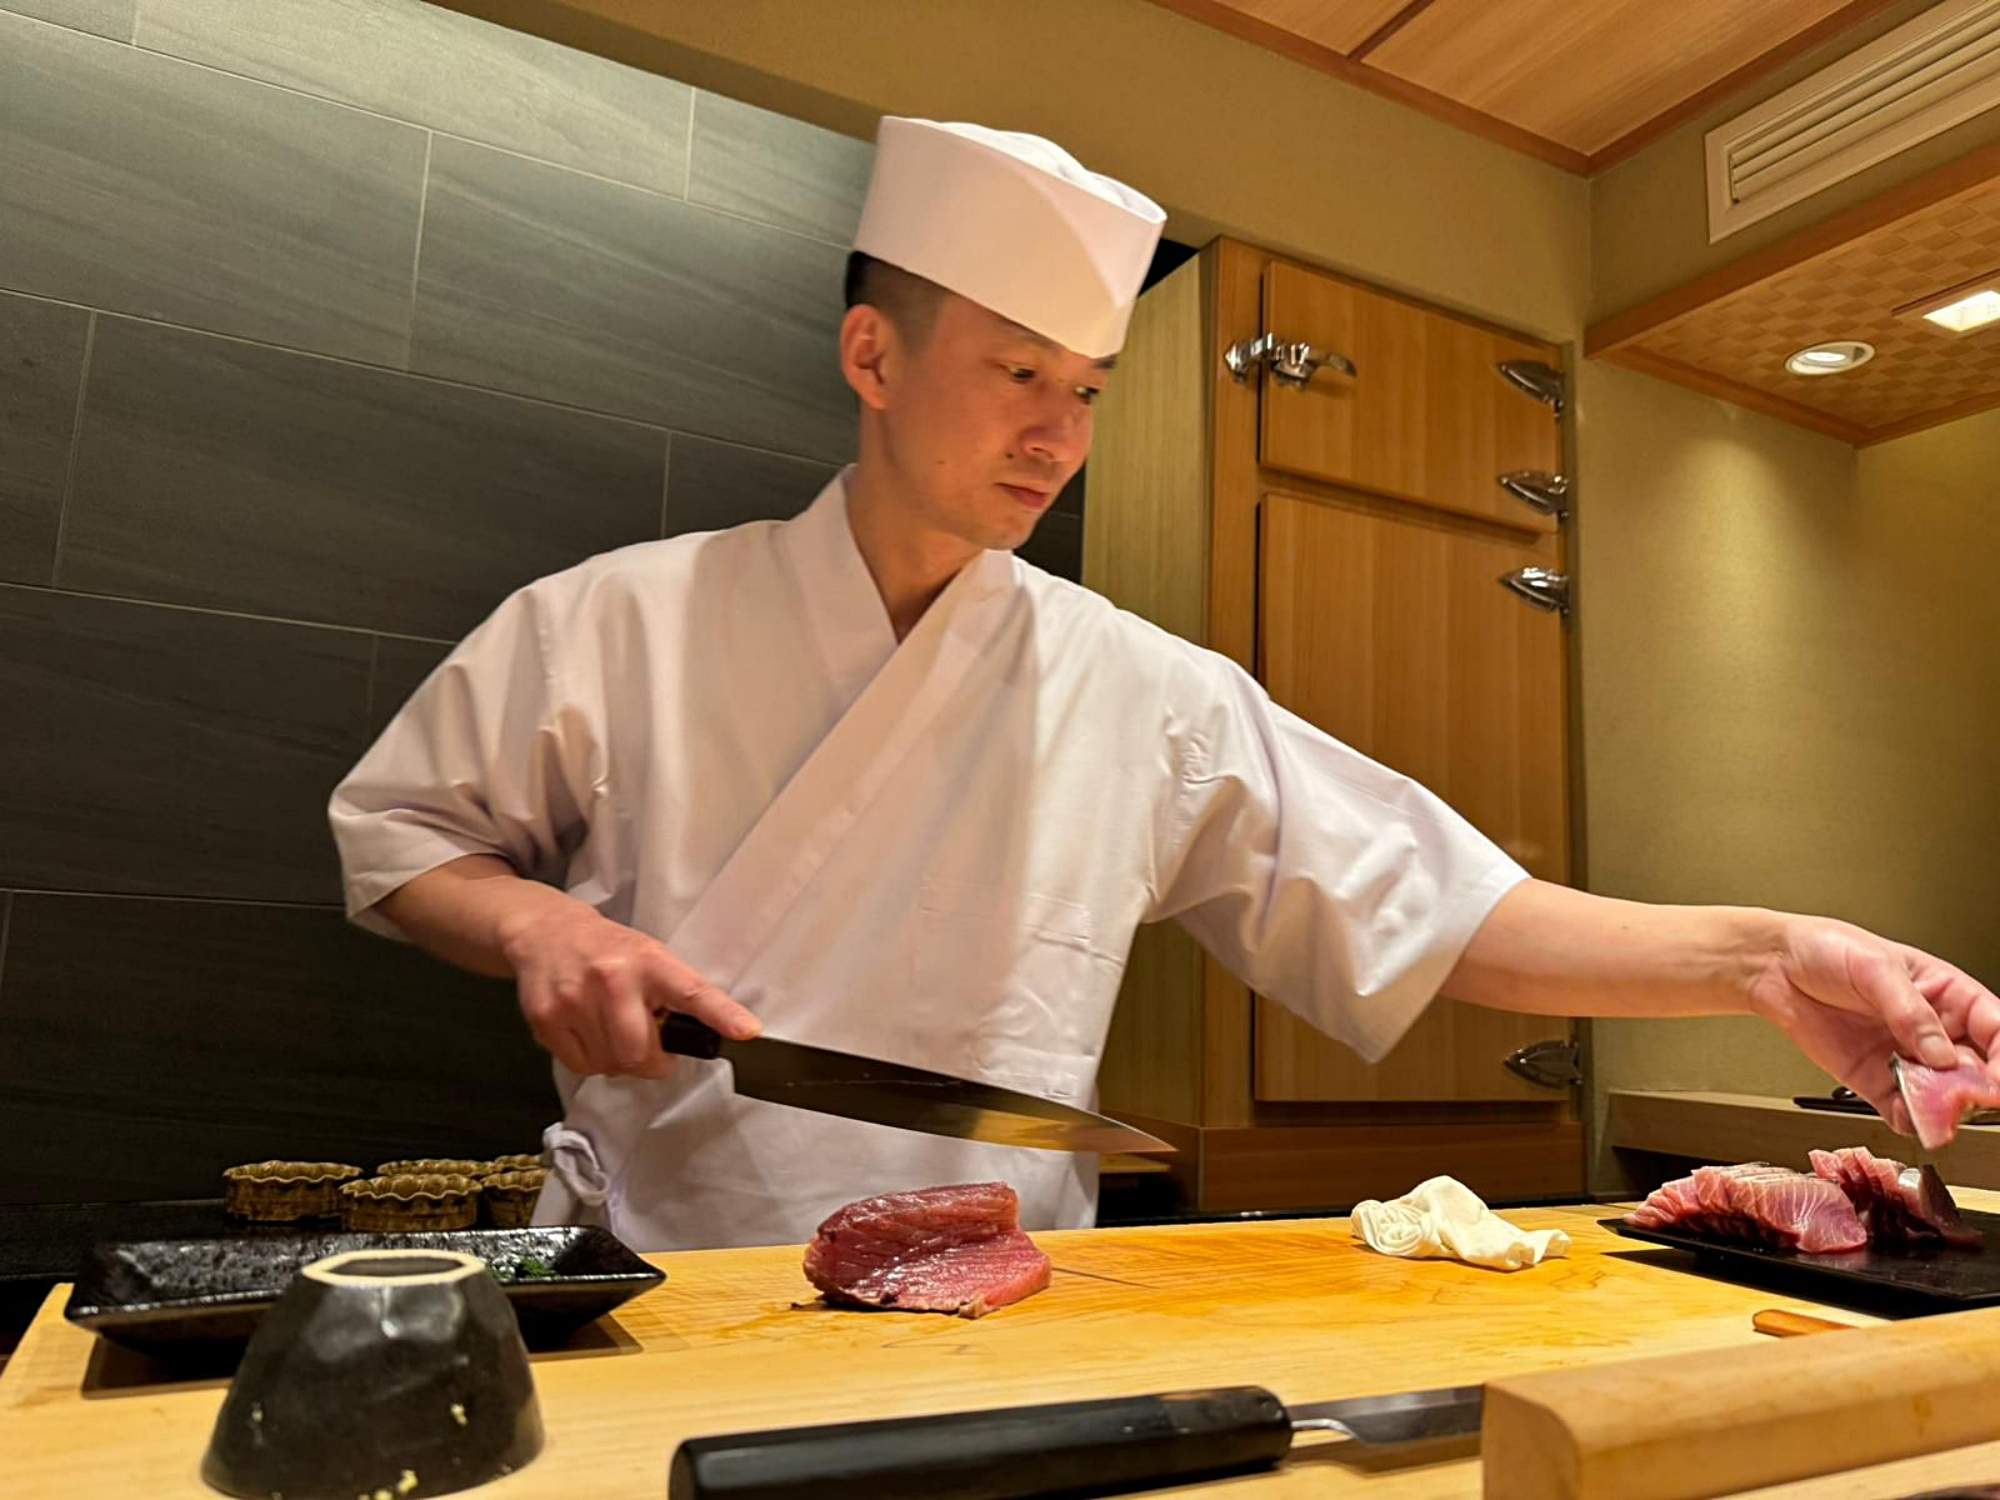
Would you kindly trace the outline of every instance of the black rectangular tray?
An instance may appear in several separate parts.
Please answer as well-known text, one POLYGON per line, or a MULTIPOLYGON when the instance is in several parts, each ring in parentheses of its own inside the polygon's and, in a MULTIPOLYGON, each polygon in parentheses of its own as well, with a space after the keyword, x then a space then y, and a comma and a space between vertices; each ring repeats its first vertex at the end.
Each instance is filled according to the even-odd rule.
POLYGON ((1839 1301, 1839 1289, 1895 1298, 1939 1312, 2000 1303, 2000 1215, 1965 1210, 1963 1220, 1986 1235, 1981 1249, 1941 1247, 1911 1251, 1869 1247, 1847 1252, 1812 1254, 1744 1242, 1726 1241, 1676 1229, 1641 1229, 1614 1218, 1599 1221, 1603 1226, 1627 1238, 1688 1251, 1752 1273, 1773 1274, 1826 1288, 1825 1300, 1839 1301))
POLYGON ((327 1231, 260 1233, 220 1239, 164 1240, 100 1244, 87 1257, 64 1310, 68 1320, 123 1345, 157 1354, 193 1345, 216 1346, 245 1341, 300 1268, 322 1257, 351 1250, 389 1248, 447 1249, 473 1254, 486 1262, 517 1314, 525 1343, 544 1348, 566 1342, 579 1328, 666 1279, 609 1232, 591 1225, 392 1233, 327 1231))

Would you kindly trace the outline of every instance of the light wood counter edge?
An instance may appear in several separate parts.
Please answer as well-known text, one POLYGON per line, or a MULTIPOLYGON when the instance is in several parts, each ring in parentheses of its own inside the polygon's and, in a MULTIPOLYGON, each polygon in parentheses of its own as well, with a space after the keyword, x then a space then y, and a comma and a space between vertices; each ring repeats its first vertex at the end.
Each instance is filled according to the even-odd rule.
MULTIPOLYGON (((1897 1134, 1877 1117, 1802 1108, 1787 1098, 1715 1092, 1613 1090, 1609 1094, 1607 1137, 1610 1146, 1711 1161, 1766 1161, 1805 1170, 1808 1150, 1857 1145, 1906 1162, 1921 1154, 1914 1139, 1897 1134)), ((1964 1126, 1951 1146, 1928 1158, 1951 1185, 2000 1189, 2000 1126, 1964 1126)))

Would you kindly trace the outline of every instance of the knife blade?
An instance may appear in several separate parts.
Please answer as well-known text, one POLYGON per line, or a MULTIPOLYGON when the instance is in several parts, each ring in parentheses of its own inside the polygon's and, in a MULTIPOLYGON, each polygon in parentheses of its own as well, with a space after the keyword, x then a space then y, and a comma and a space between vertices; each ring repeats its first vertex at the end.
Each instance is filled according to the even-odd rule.
POLYGON ((1287 1408, 1294 1430, 1332 1430, 1371 1445, 1414 1442, 1479 1432, 1483 1415, 1483 1386, 1432 1389, 1329 1401, 1287 1408))
POLYGON ((726 1038, 690 1015, 667 1013, 660 1022, 660 1042, 666 1052, 698 1059, 720 1059, 731 1064, 737 1093, 774 1103, 882 1125, 991 1144, 1076 1153, 1172 1153, 1176 1148, 1148 1133, 1097 1114, 1022 1091, 769 1036, 741 1041, 726 1038))
POLYGON ((1268 1467, 1284 1460, 1299 1429, 1338 1430, 1365 1444, 1402 1443, 1478 1432, 1483 1408, 1483 1387, 1473 1386, 1353 1398, 1288 1408, 1269 1390, 1252 1386, 793 1428, 684 1440, 670 1466, 670 1500, 922 1500, 948 1495, 954 1500, 1022 1500, 1086 1488, 1105 1493, 1268 1467))

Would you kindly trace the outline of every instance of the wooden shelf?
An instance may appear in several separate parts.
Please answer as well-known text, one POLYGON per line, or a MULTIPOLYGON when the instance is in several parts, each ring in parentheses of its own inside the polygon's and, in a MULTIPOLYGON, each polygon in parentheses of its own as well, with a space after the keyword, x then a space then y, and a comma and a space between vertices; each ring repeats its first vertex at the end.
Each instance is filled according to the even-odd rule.
MULTIPOLYGON (((1855 1145, 1908 1162, 1920 1151, 1914 1139, 1897 1134, 1876 1117, 1800 1108, 1787 1098, 1712 1092, 1613 1091, 1609 1095, 1608 1143, 1614 1147, 1716 1162, 1763 1160, 1804 1170, 1809 1150, 1855 1145)), ((2000 1189, 2000 1126, 1964 1126, 1951 1146, 1930 1158, 1949 1184, 2000 1189)))

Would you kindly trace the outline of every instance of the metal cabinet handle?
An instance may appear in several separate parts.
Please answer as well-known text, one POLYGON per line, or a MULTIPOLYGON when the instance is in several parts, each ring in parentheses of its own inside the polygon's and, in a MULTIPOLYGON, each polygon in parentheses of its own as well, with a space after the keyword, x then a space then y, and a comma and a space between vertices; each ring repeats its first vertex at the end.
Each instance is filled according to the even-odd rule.
POLYGON ((1505 1058, 1503 1063, 1510 1071, 1540 1086, 1559 1089, 1574 1087, 1581 1083, 1580 1050, 1577 1043, 1570 1039, 1549 1039, 1522 1047, 1505 1058))
POLYGON ((1521 470, 1499 475, 1497 481, 1501 488, 1538 512, 1560 520, 1566 517, 1569 480, 1564 475, 1532 470, 1521 470))
POLYGON ((1551 407, 1555 416, 1560 419, 1566 403, 1566 386, 1562 372, 1544 362, 1531 360, 1508 360, 1500 363, 1495 367, 1503 379, 1526 395, 1551 407))
POLYGON ((1570 604, 1569 578, 1565 573, 1538 567, 1524 567, 1499 577, 1499 583, 1538 608, 1566 615, 1570 604))
POLYGON ((1284 341, 1267 331, 1255 339, 1239 341, 1229 346, 1224 355, 1225 366, 1238 383, 1246 381, 1259 365, 1268 365, 1274 377, 1282 386, 1305 387, 1320 368, 1331 368, 1352 378, 1359 374, 1352 361, 1340 354, 1316 349, 1308 343, 1284 341))

